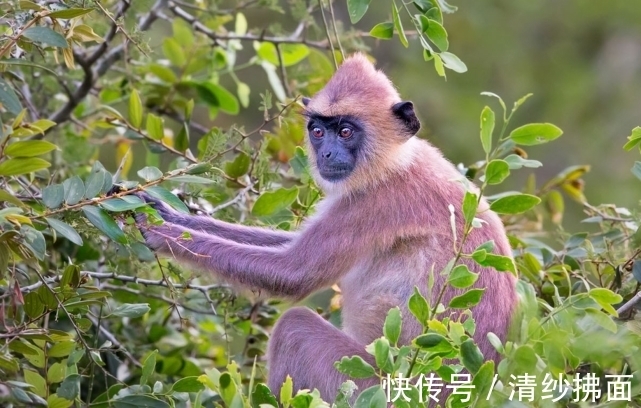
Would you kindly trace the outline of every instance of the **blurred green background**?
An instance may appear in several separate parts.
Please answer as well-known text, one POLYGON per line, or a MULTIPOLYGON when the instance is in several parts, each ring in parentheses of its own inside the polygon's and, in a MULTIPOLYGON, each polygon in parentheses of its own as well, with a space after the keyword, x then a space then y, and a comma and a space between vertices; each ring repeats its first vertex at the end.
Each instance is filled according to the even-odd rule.
MULTIPOLYGON (((459 11, 446 17, 445 23, 450 34, 450 48, 469 66, 466 74, 449 74, 446 82, 436 77, 431 68, 421 61, 417 43, 411 45, 418 49, 415 53, 402 52, 396 46, 376 48, 374 54, 380 57, 382 67, 388 71, 404 96, 415 101, 426 128, 422 133, 454 161, 469 162, 479 158, 478 119, 482 107, 487 103, 498 112, 498 104, 491 98, 478 95, 483 91, 492 91, 502 96, 508 105, 526 93, 535 93, 514 117, 516 126, 528 122, 551 122, 564 129, 564 135, 555 142, 528 149, 530 158, 541 160, 545 165, 536 171, 538 180, 546 179, 569 165, 590 164, 593 170, 585 176, 585 194, 589 202, 596 204, 612 202, 624 206, 636 206, 641 196, 640 182, 629 171, 639 156, 639 151, 625 152, 622 147, 632 128, 641 125, 641 1, 544 1, 502 0, 498 1, 459 1, 459 11)), ((375 10, 383 16, 386 10, 375 10)))

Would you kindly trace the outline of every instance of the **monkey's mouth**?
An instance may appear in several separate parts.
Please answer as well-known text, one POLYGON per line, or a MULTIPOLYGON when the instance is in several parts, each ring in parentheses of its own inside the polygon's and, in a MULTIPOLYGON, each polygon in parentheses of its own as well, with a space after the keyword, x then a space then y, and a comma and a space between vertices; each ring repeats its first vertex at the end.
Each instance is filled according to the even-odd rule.
POLYGON ((346 178, 352 171, 352 167, 346 166, 336 165, 338 166, 324 166, 323 168, 319 168, 319 172, 322 177, 326 180, 331 181, 339 181, 346 178))

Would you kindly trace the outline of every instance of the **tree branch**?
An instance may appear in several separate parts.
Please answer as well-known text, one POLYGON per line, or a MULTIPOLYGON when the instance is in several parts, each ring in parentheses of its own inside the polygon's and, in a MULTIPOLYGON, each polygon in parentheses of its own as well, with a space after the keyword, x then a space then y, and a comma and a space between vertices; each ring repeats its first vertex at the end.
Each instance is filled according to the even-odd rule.
MULTIPOLYGON (((172 1, 168 1, 168 7, 174 15, 188 22, 195 30, 200 32, 208 37, 213 41, 215 45, 220 45, 220 41, 234 40, 247 41, 258 41, 269 42, 275 44, 304 44, 308 46, 324 50, 329 49, 328 45, 323 42, 311 41, 300 37, 300 30, 296 30, 291 37, 280 37, 249 34, 240 35, 233 33, 219 34, 209 28, 200 22, 196 17, 192 15, 172 1)), ((172 20, 168 17, 164 16, 165 19, 172 20)))

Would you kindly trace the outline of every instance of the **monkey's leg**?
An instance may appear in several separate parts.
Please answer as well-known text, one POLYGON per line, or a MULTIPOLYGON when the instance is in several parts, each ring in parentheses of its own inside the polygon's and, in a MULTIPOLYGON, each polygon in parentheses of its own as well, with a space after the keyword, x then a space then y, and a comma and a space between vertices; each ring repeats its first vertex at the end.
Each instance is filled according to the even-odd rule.
MULTIPOLYGON (((365 345, 361 344, 338 329, 308 308, 297 307, 289 310, 281 317, 275 327, 269 343, 269 387, 275 395, 279 395, 282 384, 288 375, 293 379, 294 392, 300 389, 318 389, 323 399, 327 401, 333 401, 341 384, 348 378, 335 369, 334 362, 339 361, 342 357, 358 355, 371 364, 375 364, 372 356, 365 352, 365 345)), ((355 381, 359 388, 359 392, 377 383, 376 378, 355 381)))

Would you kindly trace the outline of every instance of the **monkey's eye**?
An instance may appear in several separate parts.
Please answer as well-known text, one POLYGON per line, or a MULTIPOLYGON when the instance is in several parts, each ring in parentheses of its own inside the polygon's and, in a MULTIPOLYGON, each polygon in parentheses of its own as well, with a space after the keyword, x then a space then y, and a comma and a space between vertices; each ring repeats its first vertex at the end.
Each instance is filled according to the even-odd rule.
POLYGON ((352 136, 353 132, 353 131, 351 128, 347 127, 343 127, 340 131, 340 137, 346 139, 352 136))
POLYGON ((314 137, 316 138, 320 138, 322 137, 324 133, 322 129, 318 127, 314 127, 311 132, 314 137))

